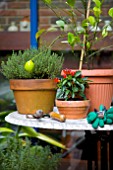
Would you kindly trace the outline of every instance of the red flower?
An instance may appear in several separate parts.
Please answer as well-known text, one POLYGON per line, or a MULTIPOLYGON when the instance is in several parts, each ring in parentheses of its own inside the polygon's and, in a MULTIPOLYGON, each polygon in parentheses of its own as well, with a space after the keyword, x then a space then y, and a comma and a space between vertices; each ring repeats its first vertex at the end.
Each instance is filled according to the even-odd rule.
POLYGON ((66 78, 68 76, 65 74, 64 73, 63 78, 66 78))
POLYGON ((64 69, 63 72, 64 75, 69 75, 71 73, 71 69, 64 69))
POLYGON ((70 73, 73 77, 75 75, 76 71, 73 70, 72 69, 70 73))
POLYGON ((57 83, 61 81, 57 78, 54 78, 55 83, 57 83))
POLYGON ((68 69, 64 69, 62 72, 63 77, 65 78, 67 78, 63 76, 67 75, 71 75, 74 76, 76 71, 74 70, 68 69))

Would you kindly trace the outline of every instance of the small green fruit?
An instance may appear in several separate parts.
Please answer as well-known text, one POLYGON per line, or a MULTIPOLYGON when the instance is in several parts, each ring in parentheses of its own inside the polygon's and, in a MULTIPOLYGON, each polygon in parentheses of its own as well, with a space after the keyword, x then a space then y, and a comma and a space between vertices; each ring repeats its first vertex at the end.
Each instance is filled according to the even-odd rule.
POLYGON ((32 71, 33 73, 34 67, 34 62, 31 60, 30 60, 25 63, 24 68, 25 70, 31 73, 32 71))

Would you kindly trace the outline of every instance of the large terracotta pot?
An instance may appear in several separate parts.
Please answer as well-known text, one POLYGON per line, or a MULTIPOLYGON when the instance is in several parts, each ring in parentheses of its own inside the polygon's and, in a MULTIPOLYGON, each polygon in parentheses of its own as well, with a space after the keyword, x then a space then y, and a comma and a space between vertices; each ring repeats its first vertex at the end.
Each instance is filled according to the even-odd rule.
POLYGON ((86 118, 87 116, 90 105, 90 101, 89 100, 79 101, 69 101, 55 100, 56 105, 60 114, 62 114, 66 116, 66 119, 79 119, 86 118))
POLYGON ((16 103, 18 112, 21 114, 33 114, 37 111, 35 110, 43 110, 44 113, 48 113, 52 111, 54 106, 55 99, 56 93, 56 82, 55 84, 54 80, 48 79, 36 79, 16 80, 12 79, 11 81, 10 79, 10 89, 13 90, 16 103))
POLYGON ((85 76, 88 76, 90 80, 92 80, 92 83, 91 81, 90 85, 89 89, 86 90, 86 94, 87 98, 91 101, 91 104, 90 111, 93 111, 95 107, 97 109, 98 109, 100 105, 101 104, 102 104, 108 109, 110 106, 112 101, 113 93, 113 69, 95 69, 93 70, 82 70, 82 74, 85 76))
MULTIPOLYGON (((110 107, 113 95, 113 69, 95 69, 93 70, 82 70, 82 75, 85 76, 89 77, 90 81, 91 79, 92 81, 90 84, 89 90, 88 88, 86 91, 87 100, 88 98, 91 102, 90 110, 88 111, 93 111, 95 107, 97 109, 98 109, 100 105, 101 104, 102 104, 108 109, 110 107)), ((61 74, 63 75, 63 70, 61 74)))

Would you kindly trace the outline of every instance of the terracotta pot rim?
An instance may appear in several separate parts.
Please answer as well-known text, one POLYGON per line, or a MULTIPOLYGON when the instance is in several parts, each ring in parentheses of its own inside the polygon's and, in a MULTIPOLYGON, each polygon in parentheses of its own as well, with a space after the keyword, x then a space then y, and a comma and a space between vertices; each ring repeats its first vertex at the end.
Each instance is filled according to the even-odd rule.
POLYGON ((67 102, 75 103, 73 102, 80 102, 78 103, 82 102, 80 103, 90 101, 89 99, 77 101, 70 101, 72 100, 68 101, 70 100, 67 101, 59 99, 54 100, 56 101, 67 102))
POLYGON ((56 106, 61 107, 63 107, 67 105, 69 107, 73 107, 77 106, 77 107, 81 106, 90 105, 90 100, 74 101, 64 101, 55 99, 57 100, 55 100, 56 106))
MULTIPOLYGON (((83 69, 81 70, 83 75, 86 76, 90 76, 88 77, 93 76, 112 76, 113 78, 113 69, 93 69, 91 70, 83 69)), ((63 75, 63 71, 62 70, 61 75, 63 75)), ((78 70, 76 69, 71 69, 74 70, 78 70)))
POLYGON ((11 79, 8 81, 39 81, 39 80, 43 82, 46 81, 54 81, 54 79, 11 79))
POLYGON ((10 89, 13 90, 34 90, 41 89, 39 90, 49 89, 47 90, 51 89, 56 90, 56 84, 53 79, 10 79, 9 84, 10 82, 10 89))

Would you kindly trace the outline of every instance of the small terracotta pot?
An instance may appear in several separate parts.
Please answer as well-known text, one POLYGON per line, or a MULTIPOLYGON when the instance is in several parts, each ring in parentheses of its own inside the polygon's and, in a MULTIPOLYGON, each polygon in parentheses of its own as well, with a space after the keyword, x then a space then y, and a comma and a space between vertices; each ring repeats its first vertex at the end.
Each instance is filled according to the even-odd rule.
POLYGON ((56 82, 55 84, 54 80, 48 79, 35 79, 17 80, 12 79, 11 81, 10 79, 10 89, 13 90, 17 108, 18 112, 22 114, 32 114, 36 113, 37 110, 43 110, 44 113, 48 113, 52 111, 54 106, 56 93, 56 82))
POLYGON ((90 105, 90 100, 78 101, 69 101, 55 100, 56 105, 60 114, 62 114, 66 116, 66 119, 79 119, 86 118, 87 116, 90 105))

